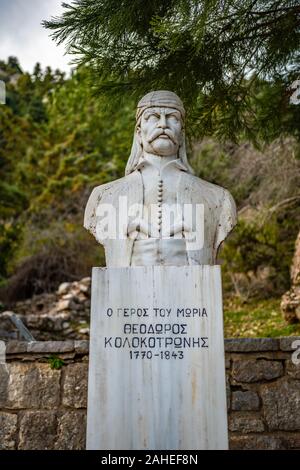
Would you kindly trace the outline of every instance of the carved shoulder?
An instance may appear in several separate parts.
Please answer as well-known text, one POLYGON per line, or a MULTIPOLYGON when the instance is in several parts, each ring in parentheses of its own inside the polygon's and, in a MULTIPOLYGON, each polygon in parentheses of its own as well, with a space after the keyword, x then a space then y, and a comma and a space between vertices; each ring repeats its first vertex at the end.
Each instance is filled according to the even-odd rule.
MULTIPOLYGON (((228 190, 222 187, 204 180, 193 175, 186 174, 183 181, 184 185, 183 189, 186 193, 191 195, 190 198, 193 202, 202 201, 204 200, 212 210, 213 217, 211 221, 215 227, 214 248, 217 252, 219 246, 226 238, 236 224, 237 222, 236 206, 233 198, 228 190)), ((190 199, 186 196, 186 200, 190 199)))
MULTIPOLYGON (((101 204, 111 204, 117 207, 118 202, 117 200, 119 196, 123 194, 127 194, 133 188, 137 186, 137 179, 140 175, 135 172, 134 173, 103 185, 98 186, 94 188, 89 198, 85 209, 84 220, 84 227, 94 235, 97 240, 96 234, 96 213, 97 207, 101 204)), ((98 240, 101 244, 103 241, 98 240)))
POLYGON ((202 179, 194 175, 188 174, 186 173, 184 176, 184 186, 186 191, 191 191, 194 195, 193 199, 199 197, 199 200, 206 199, 206 201, 214 207, 214 209, 218 208, 222 203, 224 199, 224 193, 225 189, 215 184, 202 179))
POLYGON ((90 195, 85 209, 84 218, 84 227, 89 231, 96 237, 96 210, 99 204, 108 198, 110 193, 114 194, 118 189, 119 185, 125 184, 125 178, 121 178, 112 182, 95 187, 90 195))
POLYGON ((215 241, 215 247, 217 251, 220 245, 227 237, 237 223, 237 213, 235 201, 229 191, 223 188, 222 189, 223 194, 222 196, 221 207, 218 226, 217 229, 215 241))

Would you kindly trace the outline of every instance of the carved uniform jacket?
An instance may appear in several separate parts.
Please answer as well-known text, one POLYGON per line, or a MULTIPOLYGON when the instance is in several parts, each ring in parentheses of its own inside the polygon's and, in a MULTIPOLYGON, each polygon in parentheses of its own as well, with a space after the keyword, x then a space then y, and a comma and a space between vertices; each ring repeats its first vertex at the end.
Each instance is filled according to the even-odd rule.
POLYGON ((160 264, 173 265, 216 265, 218 248, 236 224, 236 208, 233 198, 226 189, 205 181, 189 173, 179 159, 169 161, 159 167, 150 160, 143 159, 132 173, 115 181, 96 187, 91 194, 85 210, 84 225, 105 248, 106 265, 113 267, 124 267, 132 265, 160 264), (107 236, 107 224, 103 224, 104 213, 115 228, 114 236, 107 236), (172 217, 167 217, 169 207, 173 208, 172 217))

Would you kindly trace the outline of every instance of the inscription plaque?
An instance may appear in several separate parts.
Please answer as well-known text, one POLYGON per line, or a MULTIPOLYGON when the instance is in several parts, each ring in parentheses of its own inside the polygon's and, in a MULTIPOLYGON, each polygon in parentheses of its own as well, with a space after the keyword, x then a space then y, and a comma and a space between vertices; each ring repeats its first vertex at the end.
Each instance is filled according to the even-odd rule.
POLYGON ((153 266, 122 268, 93 268, 88 406, 87 449, 224 449, 228 449, 225 378, 221 277, 220 266, 153 266))

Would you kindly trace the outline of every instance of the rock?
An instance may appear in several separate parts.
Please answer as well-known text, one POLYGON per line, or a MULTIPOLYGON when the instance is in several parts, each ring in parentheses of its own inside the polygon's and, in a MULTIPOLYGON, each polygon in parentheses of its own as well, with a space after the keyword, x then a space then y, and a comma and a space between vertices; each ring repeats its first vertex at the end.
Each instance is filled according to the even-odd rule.
POLYGON ((90 290, 90 286, 88 286, 84 284, 80 284, 80 286, 79 287, 81 292, 84 293, 88 293, 90 290))
POLYGON ((229 421, 229 430, 233 432, 246 433, 257 432, 255 433, 264 432, 264 425, 262 420, 259 416, 255 416, 250 413, 242 413, 236 412, 230 414, 229 421))
POLYGON ((68 293, 68 291, 72 285, 70 282, 65 282, 61 284, 60 285, 57 291, 58 296, 59 295, 63 295, 67 293, 68 293))
POLYGON ((291 360, 287 360, 286 363, 286 371, 287 375, 295 379, 300 379, 300 363, 296 364, 294 364, 291 360))
POLYGON ((74 295, 70 293, 69 293, 67 294, 66 294, 62 296, 61 295, 61 300, 72 300, 74 297, 74 295))
POLYGON ((226 394, 227 410, 229 410, 230 409, 231 397, 230 378, 229 373, 226 373, 226 394))
POLYGON ((55 411, 26 411, 21 415, 19 437, 19 444, 18 449, 23 450, 47 450, 54 449, 57 435, 57 415, 55 411))
POLYGON ((294 323, 300 321, 300 232, 299 232, 296 240, 295 247, 295 251, 292 263, 291 272, 291 289, 283 295, 281 303, 281 307, 282 313, 285 319, 289 323, 294 323))
POLYGON ((75 352, 79 354, 88 354, 89 352, 89 341, 87 340, 79 340, 74 342, 75 346, 75 352))
POLYGON ((80 285, 84 285, 88 287, 91 287, 91 277, 86 277, 80 280, 80 285))
POLYGON ((233 361, 232 373, 232 377, 238 382, 243 382, 247 383, 256 382, 263 380, 271 380, 281 376, 283 373, 283 365, 278 361, 274 361, 261 359, 259 360, 237 360, 233 361))
POLYGON ((280 430, 291 431, 300 430, 300 382, 298 381, 284 378, 272 384, 264 385, 261 388, 261 396, 263 404, 264 415, 268 426, 270 430, 280 430))
POLYGON ((300 294, 299 289, 292 286, 292 288, 283 295, 280 306, 283 316, 286 321, 291 324, 298 322, 300 319, 300 294))
POLYGON ((70 300, 60 300, 56 306, 55 307, 56 312, 61 312, 65 310, 72 310, 70 309, 74 308, 74 300, 72 299, 68 299, 70 300))
POLYGON ((46 353, 63 353, 70 352, 74 351, 74 341, 70 340, 66 340, 68 341, 40 341, 28 343, 27 350, 27 352, 46 353))
POLYGON ((294 434, 287 434, 283 436, 283 442, 285 443, 285 447, 288 449, 295 449, 300 450, 300 435, 296 433, 294 434))
POLYGON ((6 354, 14 354, 23 353, 27 352, 28 342, 24 341, 12 340, 8 342, 6 348, 6 354))
POLYGON ((13 409, 40 408, 51 409, 55 406, 59 406, 60 392, 60 370, 52 370, 49 364, 43 363, 36 363, 32 364, 24 363, 11 363, 9 366, 9 380, 7 386, 6 403, 5 407, 13 409))
POLYGON ((87 390, 88 368, 86 363, 76 363, 74 364, 70 364, 66 367, 65 372, 65 376, 63 390, 63 397, 62 401, 64 406, 78 408, 85 408, 87 405, 87 390))
POLYGON ((80 328, 79 331, 80 334, 83 335, 89 335, 90 330, 88 329, 90 328, 80 328))
POLYGON ((231 436, 230 439, 230 446, 229 446, 231 450, 279 450, 285 448, 283 443, 280 437, 275 436, 263 435, 250 435, 246 436, 231 436))
POLYGON ((295 244, 295 251, 291 268, 291 280, 294 285, 300 285, 300 231, 299 231, 295 244))
MULTIPOLYGON (((40 340, 47 340, 71 338, 78 339, 87 339, 89 332, 86 328, 81 332, 78 326, 78 321, 83 320, 87 328, 88 327, 90 314, 90 296, 91 280, 88 276, 80 281, 62 283, 55 294, 41 294, 32 298, 21 302, 17 302, 13 307, 14 312, 18 315, 27 327, 34 335, 35 339, 40 340)), ((17 333, 13 327, 9 318, 9 312, 6 314, 0 314, 0 338, 6 339, 18 338, 17 333)))
POLYGON ((245 352, 276 351, 278 348, 278 340, 273 338, 230 338, 225 340, 225 352, 245 352))
POLYGON ((17 428, 17 416, 18 415, 4 412, 0 412, 0 450, 12 450, 16 448, 17 428))
POLYGON ((280 349, 283 351, 287 351, 289 352, 294 350, 299 347, 300 341, 300 336, 294 336, 292 337, 281 337, 280 340, 280 349), (298 342, 299 341, 298 345, 296 342, 298 342))
POLYGON ((254 411, 259 409, 259 397, 257 393, 253 391, 234 391, 232 394, 232 410, 239 411, 254 411))
POLYGON ((58 422, 57 440, 56 440, 54 449, 58 450, 85 450, 86 422, 86 411, 70 411, 65 413, 59 417, 58 422))
POLYGON ((17 313, 26 316, 29 314, 39 315, 45 313, 51 309, 56 301, 56 294, 46 293, 36 295, 31 298, 24 301, 20 301, 13 305, 13 310, 17 313))
POLYGON ((7 365, 2 364, 1 366, 0 364, 0 408, 6 408, 7 402, 8 389, 9 377, 9 366, 7 365))

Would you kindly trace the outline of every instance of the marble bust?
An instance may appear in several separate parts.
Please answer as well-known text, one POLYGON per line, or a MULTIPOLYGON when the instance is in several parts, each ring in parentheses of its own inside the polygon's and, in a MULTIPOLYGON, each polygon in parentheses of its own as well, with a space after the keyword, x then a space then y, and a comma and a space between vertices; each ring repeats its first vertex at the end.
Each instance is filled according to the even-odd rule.
POLYGON ((210 265, 217 264, 217 255, 220 246, 236 223, 236 208, 233 198, 227 190, 195 176, 187 160, 184 129, 185 113, 183 103, 175 93, 168 91, 155 91, 147 94, 138 103, 136 115, 136 125, 131 153, 127 163, 124 177, 106 184, 98 186, 92 191, 85 210, 84 227, 94 235, 97 241, 104 246, 107 266, 118 267, 156 265, 210 265))

